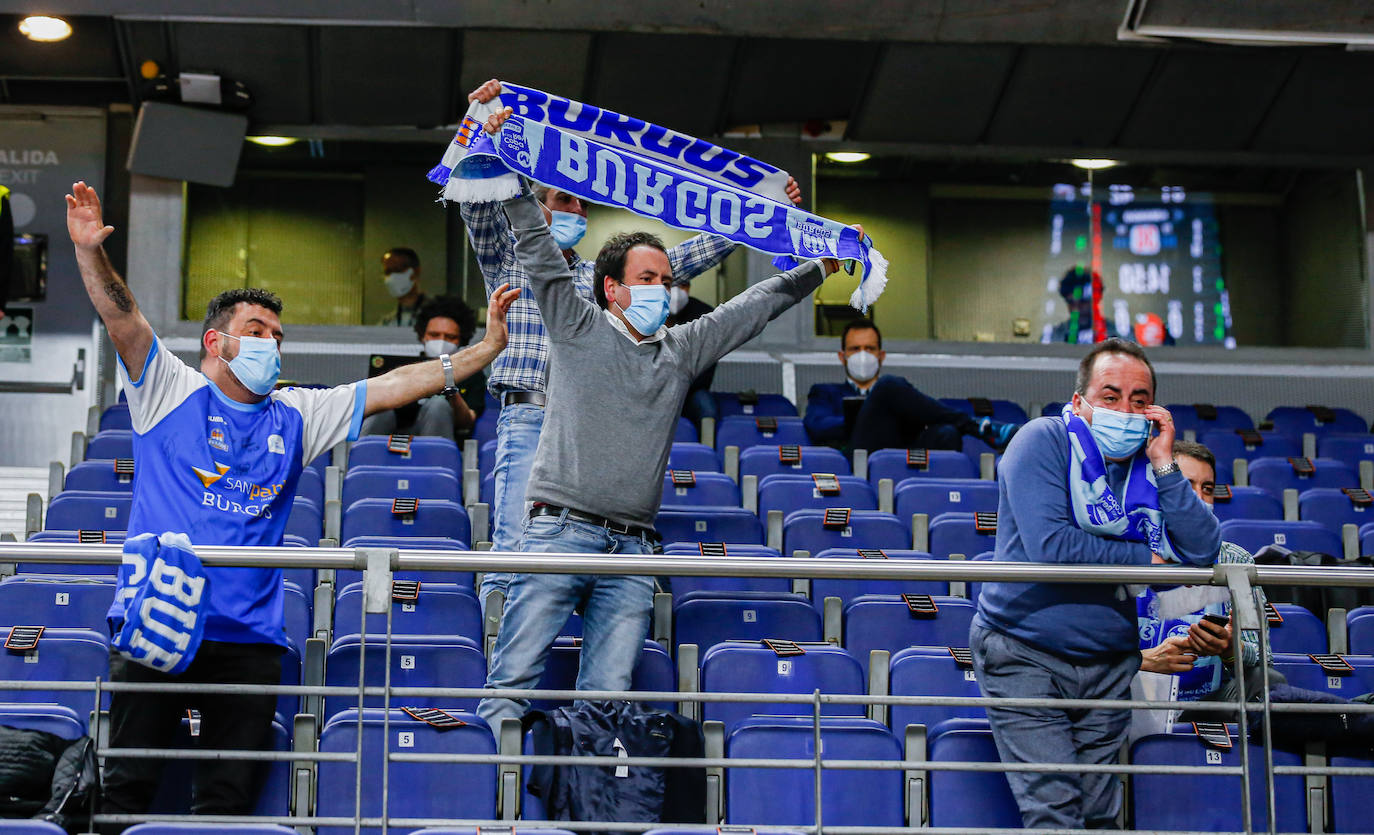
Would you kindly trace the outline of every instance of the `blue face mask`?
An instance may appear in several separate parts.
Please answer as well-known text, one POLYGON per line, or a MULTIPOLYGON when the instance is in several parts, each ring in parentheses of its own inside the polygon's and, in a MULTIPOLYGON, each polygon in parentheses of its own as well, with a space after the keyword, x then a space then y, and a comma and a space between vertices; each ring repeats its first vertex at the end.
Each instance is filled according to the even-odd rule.
POLYGON ((1149 438, 1150 425, 1148 420, 1142 415, 1111 410, 1104 407, 1095 407, 1083 400, 1090 410, 1092 419, 1090 426, 1091 433, 1105 459, 1120 460, 1133 456, 1149 438))
POLYGON ((549 225, 552 236, 561 249, 570 249, 580 242, 586 233, 587 223, 586 218, 580 215, 568 212, 551 210, 552 217, 549 225))
POLYGON ((626 319, 641 336, 651 336, 663 326, 669 314, 669 294, 667 289, 660 284, 628 286, 632 300, 629 308, 621 307, 626 319))
POLYGON ((241 348, 234 359, 227 361, 221 356, 221 360, 226 362, 233 374, 245 388, 257 395, 267 395, 274 387, 279 377, 281 364, 279 349, 275 339, 246 336, 240 337, 220 331, 223 336, 238 340, 241 348))

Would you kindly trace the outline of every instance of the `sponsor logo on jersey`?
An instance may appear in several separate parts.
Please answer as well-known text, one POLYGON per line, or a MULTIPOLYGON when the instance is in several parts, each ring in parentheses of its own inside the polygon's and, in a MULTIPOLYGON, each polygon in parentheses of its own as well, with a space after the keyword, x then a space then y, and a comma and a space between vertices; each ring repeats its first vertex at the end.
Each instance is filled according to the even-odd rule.
POLYGON ((285 455, 285 445, 282 436, 278 434, 270 434, 267 439, 267 445, 270 453, 285 455))
POLYGON ((204 486, 208 487, 220 480, 231 467, 214 461, 215 472, 211 472, 197 467, 191 467, 204 486))
POLYGON ((226 423, 225 419, 221 416, 212 414, 208 416, 208 422, 213 423, 218 423, 222 424, 226 423))
POLYGON ((228 451, 229 448, 223 430, 218 428, 210 430, 208 441, 210 446, 221 451, 228 451))

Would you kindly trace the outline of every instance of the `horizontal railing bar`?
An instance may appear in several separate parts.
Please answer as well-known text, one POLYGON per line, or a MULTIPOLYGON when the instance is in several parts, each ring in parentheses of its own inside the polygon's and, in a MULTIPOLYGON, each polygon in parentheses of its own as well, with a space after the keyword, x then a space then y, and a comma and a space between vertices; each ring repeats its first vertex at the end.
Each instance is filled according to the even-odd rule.
POLYGON ((303 761, 332 762, 353 762, 358 758, 354 753, 340 752, 308 752, 196 749, 120 748, 99 748, 95 754, 99 757, 110 757, 134 759, 167 759, 171 758, 193 760, 303 761))

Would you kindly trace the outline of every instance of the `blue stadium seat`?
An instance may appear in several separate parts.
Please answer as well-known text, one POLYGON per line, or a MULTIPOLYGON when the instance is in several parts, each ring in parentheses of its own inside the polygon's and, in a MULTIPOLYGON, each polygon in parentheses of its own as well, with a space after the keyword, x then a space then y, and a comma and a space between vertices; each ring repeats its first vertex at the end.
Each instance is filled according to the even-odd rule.
POLYGON ((1231 431, 1238 429, 1253 429, 1253 421, 1245 411, 1235 406, 1213 406, 1215 417, 1204 418, 1194 404, 1170 404, 1165 407, 1171 414, 1175 422, 1176 429, 1180 431, 1194 431, 1200 440, 1204 433, 1216 430, 1231 431))
POLYGON ((478 441, 479 446, 496 439, 500 408, 487 408, 479 417, 472 431, 471 437, 478 441))
POLYGON ((1259 458, 1251 462, 1249 470, 1249 481, 1251 485, 1265 489, 1281 499, 1284 489, 1296 489, 1300 491, 1317 487, 1359 487, 1358 474, 1354 468, 1342 462, 1330 459, 1313 459, 1314 472, 1310 475, 1298 475, 1289 459, 1283 458, 1259 458))
POLYGON ((679 417, 674 433, 673 441, 678 442, 699 442, 699 437, 696 426, 688 419, 684 417, 679 417))
MULTIPOLYGON (((1218 519, 1224 522, 1233 519, 1283 520, 1283 506, 1281 500, 1260 487, 1240 486, 1229 486, 1230 495, 1214 499, 1213 510, 1218 519)), ((1218 480, 1218 484, 1225 483, 1218 480)))
MULTIPOLYGON (((392 600, 392 635, 423 636, 460 636, 479 643, 483 637, 480 607, 470 585, 430 582, 421 580, 418 599, 412 602, 392 600)), ((339 592, 335 604, 334 630, 339 635, 357 634, 362 616, 363 586, 359 581, 348 585, 339 592)), ((386 632, 386 614, 367 615, 367 630, 370 635, 380 635, 386 632)))
MULTIPOLYGON (((632 674, 630 690, 642 692, 673 692, 677 690, 676 672, 666 651, 658 644, 650 640, 645 640, 632 674)), ((567 690, 575 689, 579 668, 581 641, 579 637, 564 635, 557 638, 547 658, 544 670, 534 689, 567 690)), ((531 699, 531 710, 550 710, 571 704, 569 700, 531 699)), ((675 704, 668 702, 641 702, 647 707, 665 710, 675 710, 675 704)))
POLYGON ((67 473, 64 483, 65 490, 70 491, 121 492, 131 492, 133 488, 133 475, 116 473, 116 461, 94 459, 80 462, 67 473))
POLYGON ((822 619, 803 594, 755 592, 720 593, 698 592, 674 600, 674 648, 683 644, 697 644, 702 659, 710 648, 728 641, 757 641, 765 638, 789 640, 799 642, 815 642, 823 639, 822 619))
POLYGON ((24 624, 86 629, 104 633, 108 630, 105 617, 113 598, 115 587, 112 577, 61 577, 21 575, 0 580, 0 612, 7 612, 7 619, 23 618, 24 624))
POLYGON ((980 531, 977 514, 969 512, 952 512, 942 514, 932 519, 929 530, 930 553, 939 558, 947 558, 952 554, 963 554, 966 558, 995 549, 996 519, 991 517, 983 517, 983 527, 980 531))
POLYGON ((866 595, 855 599, 844 610, 845 647, 868 668, 869 652, 878 648, 894 654, 906 647, 967 648, 969 627, 976 608, 975 604, 962 598, 943 596, 932 599, 939 611, 934 617, 918 616, 912 613, 906 602, 900 597, 881 595, 866 595))
MULTIPOLYGON (((466 544, 447 537, 388 537, 359 536, 344 541, 343 547, 348 548, 376 547, 423 550, 456 551, 466 549, 466 544)), ((455 584, 474 590, 474 573, 458 571, 422 571, 411 569, 401 569, 393 572, 393 578, 400 580, 420 580, 424 583, 442 583, 455 584)), ((336 571, 336 587, 341 589, 363 579, 363 572, 355 569, 341 569, 336 571)))
POLYGON ((400 497, 461 502, 461 491, 458 478, 454 472, 434 467, 404 467, 363 465, 351 467, 342 482, 342 506, 348 508, 356 501, 366 498, 390 499, 400 497))
MULTIPOLYGON (((760 642, 731 641, 717 644, 701 655, 701 691, 709 693, 811 694, 817 690, 826 695, 864 695, 867 689, 862 667, 847 651, 827 644, 808 644, 803 654, 783 657, 760 642)), ((724 723, 727 733, 740 721, 752 715, 812 715, 814 705, 807 703, 758 702, 703 702, 702 709, 703 721, 717 720, 724 723)), ((866 709, 860 704, 822 703, 822 715, 864 715, 866 709)))
POLYGON ((675 442, 671 444, 668 468, 686 470, 719 472, 723 470, 720 457, 711 447, 698 443, 675 442))
POLYGON ((131 416, 127 402, 115 404, 105 408, 101 414, 99 421, 98 431, 102 432, 108 430, 131 430, 131 416))
MULTIPOLYGON (((1132 774, 1134 829, 1146 830, 1228 831, 1242 829, 1242 785, 1238 776, 1167 774, 1132 774), (1206 802, 1179 802, 1181 798, 1206 798, 1206 802)), ((1212 765, 1238 767, 1241 763, 1240 745, 1232 729, 1233 747, 1228 752, 1210 749, 1195 735, 1187 733, 1149 735, 1135 742, 1130 749, 1133 764, 1161 766, 1200 766, 1212 765)), ((1277 832, 1304 832, 1308 830, 1303 779, 1298 776, 1275 776, 1274 787, 1277 832)), ((1251 811, 1255 830, 1268 827, 1268 820, 1263 758, 1253 756, 1257 748, 1251 747, 1251 811)), ((1301 766, 1302 756, 1275 750, 1272 758, 1275 766, 1301 766)))
POLYGON ((312 636, 312 598, 300 584, 290 580, 283 580, 284 631, 287 637, 297 648, 299 652, 304 652, 304 641, 312 636))
POLYGON ((389 436, 365 436, 354 443, 349 453, 349 468, 371 465, 386 466, 422 466, 439 467, 453 473, 460 473, 462 469, 461 457, 458 447, 453 441, 446 438, 417 436, 411 439, 409 451, 404 453, 393 452, 388 449, 389 436))
MULTIPOLYGON (((270 824, 237 824, 225 826, 219 826, 211 824, 187 823, 182 824, 170 823, 142 823, 124 829, 125 835, 207 835, 212 831, 232 832, 236 835, 295 835, 295 830, 283 826, 270 824)), ((10 832, 0 824, 0 832, 10 832)), ((255 811, 254 814, 270 814, 255 811)), ((64 830, 56 829, 58 833, 64 830)), ((41 830, 46 833, 51 830, 41 830)))
POLYGON ((979 410, 977 399, 971 398, 939 398, 942 404, 975 418, 990 417, 995 421, 1008 423, 1025 424, 1029 419, 1023 407, 1013 401, 1002 399, 993 399, 987 400, 987 405, 991 407, 990 415, 985 409, 979 410))
POLYGON ((798 446, 796 463, 784 463, 782 459, 784 449, 780 446, 759 446, 748 447, 740 452, 740 476, 753 475, 762 478, 775 473, 797 474, 828 473, 848 476, 851 472, 850 460, 838 450, 822 446, 798 446))
MULTIPOLYGON (((979 829, 986 828, 1022 828, 1022 820, 1005 774, 993 772, 936 770, 929 773, 930 789, 930 826, 979 829)), ((974 718, 957 718, 944 721, 928 731, 927 742, 928 759, 935 762, 999 762, 1000 758, 987 720, 974 718)))
POLYGON ((1222 523, 1221 530, 1222 539, 1236 544, 1253 554, 1269 544, 1281 545, 1292 551, 1308 550, 1339 557, 1344 553, 1341 537, 1316 522, 1251 520, 1230 520, 1222 523))
POLYGON ((1200 434, 1197 439, 1212 452, 1217 461, 1216 470, 1217 483, 1232 484, 1235 459, 1250 461, 1266 457, 1283 459, 1302 456, 1301 438, 1295 438, 1273 431, 1257 432, 1259 444, 1247 444, 1245 439, 1254 437, 1247 434, 1243 436, 1234 430, 1216 429, 1200 434))
POLYGON ((0 820, 0 833, 7 835, 65 835, 66 830, 52 823, 30 820, 0 820))
POLYGON ((1353 674, 1329 676, 1319 664, 1305 654, 1275 653, 1274 655, 1274 667, 1286 677, 1289 684, 1295 687, 1324 692, 1347 699, 1366 693, 1374 691, 1374 657, 1367 656, 1341 655, 1353 669, 1353 674))
POLYGON ((324 507, 324 484, 322 474, 312 468, 307 467, 303 469, 297 484, 296 496, 305 498, 313 502, 320 507, 324 507))
MULTIPOLYGON (((36 650, 28 653, 8 651, 0 653, 0 681, 83 682, 91 684, 91 690, 0 690, 0 701, 57 704, 70 708, 84 723, 93 706, 94 681, 98 678, 109 681, 107 640, 103 632, 88 629, 48 628, 42 633, 36 650)), ((0 627, 0 637, 9 636, 11 625, 30 625, 20 613, 6 612, 12 622, 0 627)), ((108 703, 108 692, 102 697, 108 703)))
POLYGON ((899 486, 894 494, 894 505, 898 518, 909 521, 913 514, 925 513, 932 519, 946 512, 996 512, 998 508, 998 487, 996 482, 964 479, 932 479, 910 479, 899 486))
POLYGON ((456 502, 421 499, 415 512, 404 514, 394 513, 392 499, 361 499, 346 507, 343 514, 340 537, 346 541, 356 536, 433 537, 451 538, 467 544, 470 540, 470 523, 464 508, 456 502))
POLYGON ((757 445, 808 445, 810 441, 800 417, 756 417, 737 415, 721 418, 717 426, 716 449, 721 452, 728 446, 735 446, 741 449, 757 445))
POLYGON ((1374 606, 1362 606, 1347 612, 1348 646, 1350 653, 1357 655, 1374 655, 1374 606))
POLYGON ((837 507, 858 510, 877 510, 877 498, 873 487, 864 479, 852 476, 837 476, 838 492, 822 494, 813 475, 774 474, 764 477, 759 483, 758 509, 761 518, 766 518, 768 511, 779 510, 786 514, 800 509, 837 507))
MULTIPOLYGON (((474 640, 459 637, 415 636, 393 636, 391 644, 391 686, 399 687, 482 687, 486 678, 486 660, 474 640)), ((326 685, 357 688, 359 663, 364 651, 358 634, 340 636, 330 648, 326 662, 326 685)), ((369 634, 367 638, 365 672, 365 685, 381 687, 385 682, 385 635, 369 634)), ((476 710, 477 698, 411 697, 392 697, 391 703, 415 707, 437 707, 447 709, 476 710)), ((329 716, 359 704, 357 695, 326 696, 324 713, 329 716)), ((368 696, 366 706, 374 707, 382 705, 382 696, 368 696)))
POLYGON ((1359 461, 1374 461, 1374 435, 1367 433, 1343 434, 1331 433, 1317 439, 1317 453, 1319 457, 1343 461, 1352 466, 1356 466, 1359 461))
POLYGON ((745 544, 764 544, 764 531, 758 517, 751 511, 740 508, 711 508, 675 509, 660 509, 656 523, 656 528, 666 543, 701 542, 723 542, 745 544))
MULTIPOLYGON (((726 823, 731 824, 783 826, 809 826, 815 822, 814 771, 806 769, 761 769, 729 768, 726 777, 726 823)), ((875 770, 823 769, 821 778, 822 823, 827 826, 904 826, 902 790, 903 778, 901 770, 875 770)), ((760 717, 744 720, 726 735, 726 756, 738 759, 808 759, 815 756, 813 720, 809 717, 760 717)), ((885 726, 867 719, 847 716, 823 716, 819 723, 824 758, 894 762, 904 759, 900 743, 885 726)))
MULTIPOLYGON (((290 581, 296 584, 301 590, 309 590, 308 596, 313 595, 313 591, 316 585, 316 574, 314 569, 306 568, 297 568, 283 567, 282 572, 283 580, 290 581)), ((299 536, 288 534, 283 537, 282 547, 311 547, 312 543, 299 536)))
MULTIPOLYGON (((738 484, 728 476, 718 472, 687 472, 691 475, 682 478, 683 484, 675 483, 671 472, 664 475, 661 504, 665 506, 726 507, 736 508, 741 506, 741 496, 738 484)), ((684 471, 675 471, 681 476, 684 471)))
POLYGON ((333 455, 332 449, 319 455, 307 465, 307 469, 314 470, 323 480, 327 467, 332 465, 333 455))
MULTIPOLYGON (((413 831, 410 835, 481 835, 476 827, 458 828, 427 828, 413 831)), ((503 828, 503 835, 575 835, 567 830, 551 828, 517 827, 506 833, 503 828)), ((522 820, 545 820, 544 816, 532 817, 522 805, 522 820)), ((664 835, 671 830, 656 829, 649 832, 664 835)), ((532 795, 526 794, 523 803, 531 799, 532 795)), ((538 798, 533 798, 537 802, 538 798)))
POLYGON ((50 503, 44 521, 46 529, 53 530, 99 530, 123 532, 127 530, 132 492, 77 491, 70 490, 58 494, 50 503))
POLYGON ((480 472, 484 477, 493 473, 495 465, 496 455, 498 443, 495 439, 482 444, 479 448, 478 467, 480 472))
MULTIPOLYGON (((758 592, 789 593, 793 587, 790 578, 682 576, 667 577, 667 590, 679 599, 692 592, 758 592)), ((778 557, 778 551, 763 545, 741 545, 721 543, 669 543, 664 548, 664 556, 700 556, 717 546, 724 549, 725 556, 778 557)))
POLYGON ((876 511, 851 511, 847 526, 826 527, 825 521, 826 510, 804 509, 787 514, 784 520, 784 554, 790 554, 798 550, 804 550, 814 554, 833 548, 849 549, 854 548, 897 550, 911 548, 911 528, 892 514, 876 511))
MULTIPOLYGON (((1350 776, 1331 776, 1330 781, 1330 804, 1332 815, 1332 833, 1348 833, 1367 832, 1371 829, 1369 799, 1374 788, 1374 778, 1350 776)), ((1332 755, 1330 759, 1330 765, 1339 768, 1374 768, 1374 757, 1342 756, 1332 755)))
POLYGON ((748 417, 768 416, 781 417, 798 417, 797 407, 782 394, 755 394, 756 402, 744 402, 753 398, 741 398, 740 394, 725 392, 711 392, 717 404, 717 410, 719 418, 742 415, 748 417))
POLYGON ((99 534, 104 536, 103 544, 123 544, 127 533, 123 530, 110 531, 54 530, 44 530, 36 532, 25 541, 32 542, 48 542, 69 543, 82 541, 80 535, 84 533, 94 535, 99 534))
MULTIPOLYGON (((21 562, 16 565, 16 573, 20 575, 76 575, 113 578, 118 571, 119 561, 95 564, 21 562)), ((25 541, 33 543, 72 543, 79 542, 83 536, 94 537, 96 542, 100 542, 99 537, 104 537, 102 544, 123 544, 125 537, 125 531, 44 530, 36 532, 25 541)))
POLYGON ((1308 407, 1284 406, 1275 408, 1266 416, 1266 420, 1272 422, 1276 431, 1299 438, 1306 433, 1312 433, 1320 437, 1327 434, 1347 434, 1369 432, 1369 424, 1358 414, 1348 409, 1338 407, 1330 409, 1332 419, 1328 422, 1320 422, 1316 414, 1308 407))
POLYGON ((97 433, 88 443, 85 456, 86 459, 127 459, 133 457, 132 436, 132 430, 124 430, 112 429, 97 433))
POLYGON ((323 528, 323 516, 320 505, 316 504, 312 501, 298 495, 293 501, 285 530, 286 534, 297 536, 305 540, 309 546, 317 545, 322 536, 323 528))
MULTIPOLYGON (((402 818, 494 819, 496 812, 496 765, 436 762, 391 762, 387 816, 402 818)), ((387 765, 384 752, 484 755, 496 754, 495 739, 484 721, 471 713, 455 713, 463 725, 440 729, 413 718, 399 709, 392 709, 388 718, 390 738, 383 738, 384 714, 379 708, 362 711, 363 731, 361 765, 367 776, 362 780, 361 810, 363 817, 382 815, 381 772, 387 765)), ((355 766, 350 762, 321 762, 318 768, 317 813, 322 816, 353 817, 357 798, 355 766)), ((352 753, 358 750, 358 711, 349 710, 328 720, 320 736, 319 751, 331 753, 352 753)), ((347 835, 355 830, 351 827, 319 827, 319 835, 347 835)), ((381 827, 363 828, 362 832, 375 835, 381 827)))
POLYGON ((11 703, 0 703, 0 725, 16 728, 43 731, 68 740, 75 740, 86 733, 86 722, 71 708, 55 704, 11 703))
POLYGON ((483 478, 481 483, 479 495, 479 501, 487 504, 489 508, 495 507, 495 483, 494 472, 487 472, 483 478))
MULTIPOLYGON (((959 664, 947 647, 913 646, 892 651, 889 668, 889 694, 896 696, 942 696, 978 699, 982 694, 973 669, 959 664)), ((948 719, 986 719, 983 707, 943 705, 895 705, 890 707, 890 722, 894 732, 901 734, 908 725, 924 725, 929 731, 948 719)))
POLYGON ((1281 624, 1271 624, 1269 629, 1270 651, 1278 653, 1306 653, 1323 654, 1328 651, 1328 638, 1325 622, 1301 606, 1289 603, 1275 603, 1274 608, 1284 618, 1281 624))
POLYGON ((1357 528, 1374 521, 1374 504, 1362 504, 1338 488, 1324 488, 1318 487, 1305 490, 1299 495, 1299 519, 1316 522, 1340 535, 1345 524, 1354 524, 1357 528))
MULTIPOLYGON (((839 597, 845 606, 852 600, 863 595, 886 595, 915 594, 948 595, 948 582, 942 581, 847 579, 815 578, 811 582, 811 600, 818 611, 823 611, 825 597, 839 597)), ((829 549, 813 556, 820 559, 858 559, 929 560, 934 559, 929 553, 911 550, 866 550, 862 554, 856 549, 829 549)))
POLYGON ((885 449, 872 452, 868 459, 868 479, 875 487, 881 479, 891 479, 896 485, 910 478, 977 479, 979 475, 978 467, 960 451, 948 450, 926 450, 926 466, 915 466, 918 456, 910 456, 907 449, 885 449))

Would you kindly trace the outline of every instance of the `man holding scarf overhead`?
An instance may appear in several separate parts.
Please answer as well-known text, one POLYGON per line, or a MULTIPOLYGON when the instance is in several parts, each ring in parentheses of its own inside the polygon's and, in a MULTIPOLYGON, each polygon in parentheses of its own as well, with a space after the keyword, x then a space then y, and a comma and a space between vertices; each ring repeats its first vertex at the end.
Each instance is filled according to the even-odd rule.
MULTIPOLYGON (((536 300, 527 292, 513 304, 509 317, 510 345, 493 365, 488 388, 502 404, 497 430, 494 502, 492 511, 494 551, 516 551, 526 511, 526 487, 543 423, 550 347, 536 300)), ((529 287, 526 267, 516 257, 513 237, 500 203, 493 200, 460 200, 460 211, 487 285, 491 288, 504 284, 521 289, 529 287)), ((592 299, 593 264, 574 252, 586 231, 586 207, 581 199, 562 190, 536 186, 535 192, 550 230, 572 272, 579 292, 587 299, 592 299)), ((724 237, 704 233, 667 250, 674 277, 688 280, 720 264, 737 246, 724 237)), ((479 597, 484 611, 492 591, 507 592, 511 574, 490 572, 483 576, 479 597)), ((502 93, 502 84, 493 78, 468 95, 469 102, 489 103, 502 93)), ((800 202, 800 191, 794 180, 788 177, 787 192, 793 202, 800 202)))
MULTIPOLYGON (((503 210, 515 237, 515 253, 525 268, 549 337, 554 374, 549 377, 549 400, 526 496, 532 504, 520 547, 527 552, 649 555, 657 550, 658 538, 654 530, 673 433, 688 388, 698 373, 761 332, 768 322, 812 293, 840 265, 836 259, 811 260, 755 285, 696 321, 666 329, 673 270, 661 241, 644 232, 612 236, 596 259, 595 303, 584 298, 535 198, 527 196, 504 201, 503 210)), ((583 611, 583 640, 577 684, 579 690, 627 690, 648 629, 653 593, 652 577, 560 574, 516 574, 511 583, 487 682, 491 688, 530 689, 539 681, 551 646, 575 607, 583 611)), ((495 731, 503 719, 520 717, 529 706, 524 699, 488 698, 477 711, 495 731)), ((504 110, 489 117, 488 130, 494 134, 510 113, 504 110)))
MULTIPOLYGON (((998 561, 1129 566, 1168 562, 1204 566, 1214 563, 1221 545, 1219 522, 1184 479, 1173 456, 1174 424, 1167 410, 1155 404, 1155 372, 1139 345, 1110 338, 1092 348, 1079 364, 1074 395, 1060 416, 1033 419, 1015 436, 999 468, 999 521, 995 552, 998 561)), ((983 585, 969 640, 979 684, 985 696, 1007 698, 1128 699, 1131 679, 1140 664, 1135 599, 1123 587, 1102 584, 990 583, 983 585)), ((988 713, 1001 760, 1007 763, 1115 764, 1130 721, 1129 709, 988 708, 988 713)), ((1113 826, 1121 804, 1117 776, 1104 773, 1011 773, 1007 775, 1026 828, 1099 828, 1113 826)))

